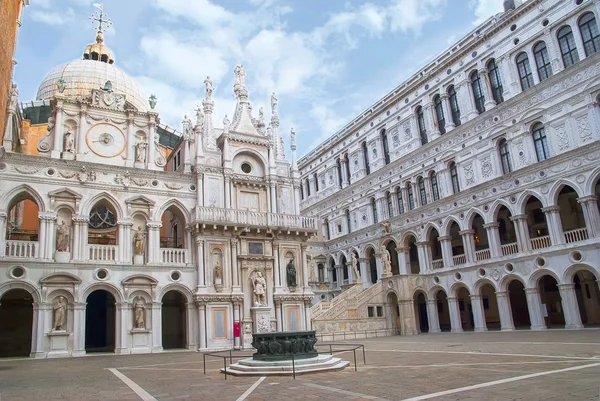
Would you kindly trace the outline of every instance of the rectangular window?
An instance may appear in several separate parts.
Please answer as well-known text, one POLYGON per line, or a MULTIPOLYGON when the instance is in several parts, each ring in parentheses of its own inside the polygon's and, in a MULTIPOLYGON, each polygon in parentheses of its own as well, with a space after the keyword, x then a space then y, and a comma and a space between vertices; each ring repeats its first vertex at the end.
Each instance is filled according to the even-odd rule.
POLYGON ((373 318, 371 317, 375 317, 374 308, 373 306, 369 306, 368 309, 368 317, 373 318))
POLYGON ((525 53, 521 53, 517 58, 517 66, 520 79, 521 86, 523 91, 524 91, 535 85, 534 84, 533 75, 531 69, 529 61, 527 56, 525 53))
POLYGON ((564 66, 566 68, 580 61, 576 46, 573 34, 571 29, 568 25, 559 30, 558 35, 558 39, 564 66))
POLYGON ((547 48, 544 42, 539 42, 534 48, 534 55, 538 72, 539 79, 542 81, 552 76, 553 74, 550 58, 548 53, 547 48))
POLYGON ((408 196, 408 205, 410 210, 413 210, 415 207, 414 197, 412 187, 410 184, 407 188, 408 196))
POLYGON ((399 188, 397 190, 397 197, 398 213, 400 214, 404 213, 404 208, 403 201, 402 190, 403 189, 399 188))
POLYGON ((383 317, 383 307, 381 306, 377 306, 377 317, 383 317))
POLYGON ((264 253, 264 244, 261 242, 249 242, 248 245, 248 253, 251 255, 263 255, 264 253))
POLYGON ((431 178, 431 182, 433 197, 434 201, 440 200, 439 199, 439 189, 437 180, 437 176, 434 174, 432 174, 430 180, 431 178))

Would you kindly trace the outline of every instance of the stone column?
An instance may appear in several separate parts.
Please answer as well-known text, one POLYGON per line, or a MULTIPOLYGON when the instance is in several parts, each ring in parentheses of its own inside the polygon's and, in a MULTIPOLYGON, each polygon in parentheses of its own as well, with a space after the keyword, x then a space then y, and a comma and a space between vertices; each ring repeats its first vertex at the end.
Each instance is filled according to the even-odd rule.
POLYGON ((430 132, 429 140, 432 141, 440 137, 441 133, 440 134, 439 127, 435 124, 434 109, 433 104, 430 100, 425 106, 423 111, 425 119, 426 127, 427 132, 430 132))
POLYGON ((437 175, 438 177, 438 183, 440 194, 440 199, 454 194, 452 184, 451 175, 449 170, 445 166, 441 169, 440 169, 437 175))
POLYGON ((282 287, 281 281, 280 266, 279 255, 280 249, 280 245, 278 241, 274 241, 272 247, 272 251, 274 258, 274 264, 273 268, 274 274, 274 280, 275 292, 281 291, 282 287))
POLYGON ((504 291, 497 291, 496 296, 498 305, 498 309, 500 317, 501 329, 503 331, 512 331, 515 329, 512 317, 512 313, 509 296, 508 292, 504 291))
POLYGON ((227 172, 225 175, 224 185, 225 193, 225 208, 230 209, 232 208, 231 203, 231 178, 230 176, 227 172))
POLYGON ((414 202, 416 208, 423 206, 421 203, 420 192, 415 180, 411 180, 410 184, 412 189, 414 202))
MULTIPOLYGON (((234 300, 233 304, 234 320, 234 324, 237 323, 240 325, 240 332, 241 330, 240 310, 241 306, 239 301, 234 300)), ((234 348, 237 349, 241 349, 240 341, 240 337, 234 337, 234 348)))
MULTIPOLYGON (((134 112, 130 110, 127 113, 127 135, 126 158, 126 166, 133 166, 137 157, 135 153, 136 145, 135 141, 134 130, 135 129, 134 122, 134 112)), ((78 146, 78 153, 83 153, 83 149, 78 146)), ((83 135, 80 134, 79 138, 83 138, 83 135)))
POLYGON ((451 236, 447 235, 438 237, 438 240, 441 244, 442 256, 444 264, 444 267, 450 267, 454 266, 453 259, 453 255, 451 245, 451 236))
POLYGON ((398 304, 400 312, 400 323, 401 335, 414 335, 418 334, 418 330, 416 326, 416 322, 414 301, 411 299, 407 300, 399 300, 398 304))
POLYGON ((5 256, 6 246, 6 226, 7 214, 5 210, 0 210, 0 258, 4 257, 5 256))
POLYGON ((472 94, 471 83, 469 77, 467 77, 455 87, 457 94, 461 112, 461 121, 463 124, 477 117, 479 114, 476 107, 474 98, 472 94))
POLYGON ((198 288, 205 288, 206 286, 205 268, 204 249, 204 241, 201 236, 197 232, 195 239, 196 248, 197 278, 197 284, 198 288))
POLYGON ((81 241, 80 242, 80 260, 84 261, 89 259, 89 252, 87 247, 88 245, 88 232, 89 216, 85 216, 79 215, 78 220, 81 225, 80 234, 81 241))
POLYGON ((562 302, 562 306, 565 319, 565 329, 580 329, 584 327, 582 323, 576 296, 575 287, 573 283, 568 284, 559 284, 558 286, 562 302))
MULTIPOLYGON (((335 287, 334 288, 333 274, 334 268, 333 268, 330 266, 327 267, 328 275, 329 286, 332 291, 335 287)), ((336 282, 335 282, 336 284, 338 283, 336 282)))
POLYGON ((466 261, 468 263, 475 263, 476 261, 475 249, 474 238, 474 230, 472 229, 465 230, 459 231, 459 235, 461 235, 465 253, 466 261))
POLYGON ((489 244, 490 252, 492 258, 504 256, 502 254, 501 244, 499 234, 499 224, 500 223, 496 222, 489 223, 483 224, 483 228, 486 229, 489 244))
POLYGON ((577 199, 577 202, 581 205, 589 238, 594 238, 600 235, 600 213, 598 209, 598 197, 593 195, 591 196, 582 197, 577 199))
POLYGON ((560 206, 549 206, 541 209, 545 214, 552 245, 560 245, 565 244, 565 240, 560 215, 560 206))
POLYGON ((419 272, 421 275, 429 271, 433 270, 432 259, 431 261, 430 242, 428 241, 419 242, 415 243, 418 252, 419 272))
POLYGON ((204 204, 203 194, 204 190, 203 185, 203 173, 199 172, 198 171, 198 166, 196 169, 197 173, 196 180, 196 206, 199 207, 203 206, 204 204))
POLYGON ((347 165, 347 161, 345 159, 341 159, 342 177, 342 188, 348 187, 350 178, 347 174, 348 168, 345 166, 347 165))
POLYGON ((484 106, 486 110, 490 110, 496 106, 496 103, 493 96, 491 85, 488 72, 486 68, 481 68, 479 71, 480 78, 483 83, 483 88, 485 95, 485 101, 484 106))
POLYGON ((59 99, 55 107, 56 113, 54 130, 53 137, 53 147, 51 153, 51 158, 60 158, 61 154, 63 150, 63 133, 64 129, 63 124, 63 103, 62 99, 59 99))
POLYGON ((335 266, 337 278, 337 288, 341 288, 344 283, 344 277, 343 272, 344 266, 342 265, 337 265, 335 266))
POLYGON ((573 29, 573 35, 576 45, 579 58, 579 60, 584 60, 586 57, 585 50, 581 35, 579 34, 578 29, 573 29))
POLYGON ((300 184, 295 180, 293 185, 294 189, 294 198, 295 202, 294 203, 295 211, 295 215, 300 215, 300 204, 301 200, 300 193, 300 184))
POLYGON ((453 120, 452 115, 450 103, 448 94, 446 92, 442 93, 440 97, 442 102, 442 106, 444 115, 446 132, 450 132, 451 131, 456 127, 453 120))
POLYGON ((86 302, 75 302, 73 306, 73 343, 72 356, 81 356, 86 354, 85 347, 85 326, 86 302))
POLYGON ((459 305, 456 297, 449 297, 447 298, 450 317, 451 325, 451 332, 463 332, 462 325, 460 314, 459 305))
POLYGON ((115 316, 116 323, 115 327, 116 331, 115 346, 115 354, 129 354, 130 352, 127 343, 127 338, 129 326, 131 324, 131 320, 127 318, 129 318, 129 303, 125 301, 126 302, 118 302, 116 305, 116 318, 115 316))
POLYGON ((273 213, 284 213, 284 211, 282 210, 278 210, 279 208, 278 201, 277 203, 276 187, 275 183, 271 181, 270 183, 269 181, 269 193, 271 201, 271 205, 270 212, 273 213))
POLYGON ((155 128, 156 124, 155 115, 150 115, 148 125, 148 158, 147 165, 149 169, 156 169, 156 145, 154 135, 155 137, 155 128))
POLYGON ((405 247, 398 247, 396 248, 398 260, 399 274, 401 275, 405 275, 412 274, 411 271, 409 264, 409 248, 405 247))
POLYGON ((160 229, 162 226, 162 222, 156 221, 147 221, 148 235, 148 239, 147 243, 148 245, 148 249, 147 256, 148 254, 147 264, 154 264, 162 262, 159 257, 160 247, 160 229))
POLYGON ((541 300, 540 295, 539 288, 535 287, 536 288, 528 288, 524 289, 526 295, 528 311, 530 319, 531 326, 531 330, 537 330, 535 331, 544 330, 547 328, 545 324, 544 318, 541 307, 541 300))
POLYGON ((474 321, 474 332, 484 332, 488 330, 486 323, 485 315, 482 303, 482 295, 470 295, 471 302, 474 321))
POLYGON ((275 305, 276 311, 275 309, 276 315, 276 320, 277 318, 276 327, 277 331, 279 332, 283 331, 283 320, 282 305, 281 301, 278 299, 276 300, 275 301, 275 305))
POLYGON ((367 289, 370 285, 370 281, 368 276, 367 267, 368 259, 366 258, 359 258, 359 262, 361 278, 363 289, 367 289))
MULTIPOLYGON (((78 132, 78 136, 76 139, 76 152, 78 156, 83 154, 84 150, 84 145, 85 139, 84 141, 85 132, 87 127, 86 116, 86 110, 87 108, 85 104, 80 104, 79 117, 78 132)), ((129 139, 129 131, 130 127, 129 118, 128 114, 128 129, 127 133, 129 139)), ((129 144, 133 143, 133 141, 127 143, 129 144)), ((128 148, 128 149, 132 146, 129 146, 128 148)))
POLYGON ((411 210, 409 206, 408 194, 408 190, 405 184, 401 188, 402 196, 403 208, 405 212, 411 210))
POLYGON ((429 203, 433 202, 434 200, 433 194, 431 188, 431 180, 429 176, 430 175, 426 175, 422 178, 423 180, 425 188, 426 196, 426 197, 429 203))
POLYGON ((513 222, 517 239, 518 247, 520 252, 524 252, 530 250, 531 246, 528 227, 527 222, 527 216, 523 214, 521 215, 510 216, 510 220, 513 222))
POLYGON ((207 348, 206 322, 206 304, 203 302, 197 302, 198 310, 198 327, 200 343, 199 346, 200 350, 206 350, 207 348))
POLYGON ((33 313, 32 336, 30 357, 38 358, 46 356, 45 343, 46 332, 45 327, 46 319, 50 312, 50 306, 45 303, 34 302, 33 309, 33 313))
POLYGON ((232 237, 231 242, 231 257, 232 281, 233 289, 232 287, 233 292, 241 292, 240 281, 239 279, 240 271, 238 264, 238 240, 232 237))
POLYGON ((183 172, 188 174, 191 173, 191 164, 190 149, 191 151, 190 143, 190 139, 188 136, 184 136, 184 142, 183 146, 184 150, 184 168, 183 172))
POLYGON ((439 316, 437 306, 437 301, 434 299, 431 300, 429 299, 426 301, 427 305, 427 311, 429 327, 429 333, 437 333, 441 332, 439 321, 439 316))
POLYGON ((307 251, 308 243, 301 243, 301 262, 300 267, 302 270, 302 283, 305 293, 310 292, 309 277, 309 266, 307 256, 307 251))
POLYGON ((383 265, 381 257, 381 254, 379 254, 377 258, 376 256, 376 262, 377 278, 377 282, 380 282, 383 274, 383 265))
POLYGON ((312 330, 311 314, 310 309, 310 300, 304 300, 305 312, 305 330, 308 331, 312 330))

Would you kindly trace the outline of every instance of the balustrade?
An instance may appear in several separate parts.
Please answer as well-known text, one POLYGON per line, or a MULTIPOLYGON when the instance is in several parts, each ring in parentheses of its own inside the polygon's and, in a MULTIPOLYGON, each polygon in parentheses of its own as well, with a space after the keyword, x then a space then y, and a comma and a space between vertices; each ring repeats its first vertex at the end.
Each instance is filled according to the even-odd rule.
POLYGON ((458 265, 465 264, 466 262, 466 255, 464 254, 459 255, 453 256, 453 262, 455 266, 458 265))
POLYGON ((311 217, 307 217, 274 213, 259 212, 243 210, 206 207, 198 207, 198 213, 197 220, 209 223, 217 223, 221 224, 226 223, 239 225, 266 226, 299 229, 317 230, 317 219, 311 217))
POLYGON ((514 243, 505 244, 501 245, 502 253, 503 256, 505 256, 518 253, 518 245, 516 242, 514 243))
POLYGON ((535 250, 550 247, 551 245, 551 241, 550 236, 540 236, 542 237, 531 238, 530 240, 532 249, 535 250))
POLYGON ((588 239, 588 232, 586 228, 578 228, 580 229, 576 229, 564 232, 564 235, 566 243, 570 243, 583 241, 588 239))
POLYGON ((491 258, 491 254, 490 249, 484 249, 475 252, 476 258, 477 261, 486 260, 491 258))
POLYGON ((10 240, 6 240, 6 257, 23 258, 38 258, 39 248, 39 243, 36 241, 28 241, 10 240))
POLYGON ((107 245, 89 244, 88 247, 89 260, 94 261, 107 261, 109 262, 116 261, 116 256, 118 252, 118 245, 107 245))
POLYGON ((167 264, 184 264, 188 263, 187 250, 180 248, 160 248, 161 262, 167 264))
POLYGON ((433 269, 440 269, 444 267, 443 259, 432 260, 432 265, 433 269))

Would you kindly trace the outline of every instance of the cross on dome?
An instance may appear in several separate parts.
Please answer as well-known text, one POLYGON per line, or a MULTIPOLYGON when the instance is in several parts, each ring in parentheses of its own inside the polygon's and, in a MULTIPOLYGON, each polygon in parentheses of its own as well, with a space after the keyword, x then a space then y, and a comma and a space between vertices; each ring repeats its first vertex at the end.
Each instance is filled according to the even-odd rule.
POLYGON ((107 17, 103 10, 103 4, 94 3, 94 7, 98 8, 98 10, 94 12, 90 18, 92 24, 98 23, 97 30, 96 43, 91 44, 86 46, 84 50, 83 58, 87 60, 92 60, 99 61, 111 64, 114 63, 114 54, 110 48, 104 44, 103 34, 112 24, 111 19, 107 17))

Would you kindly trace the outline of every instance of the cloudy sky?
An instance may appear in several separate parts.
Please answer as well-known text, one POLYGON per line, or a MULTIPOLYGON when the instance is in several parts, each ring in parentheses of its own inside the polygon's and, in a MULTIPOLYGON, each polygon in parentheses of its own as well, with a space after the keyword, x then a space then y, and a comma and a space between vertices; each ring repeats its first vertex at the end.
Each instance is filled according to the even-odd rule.
MULTIPOLYGON (((137 80, 146 96, 155 93, 162 122, 179 127, 184 114, 192 115, 204 92, 203 79, 210 74, 215 86, 215 125, 220 126, 224 114, 234 114, 233 70, 237 61, 244 64, 254 113, 261 105, 268 111, 270 94, 274 90, 278 94, 281 130, 286 140, 292 125, 297 133, 299 155, 303 155, 331 135, 441 52, 472 30, 476 25, 502 10, 502 0, 166 0, 104 0, 104 10, 114 23, 105 35, 105 43, 115 51, 116 64, 137 80)), ((16 82, 20 85, 21 102, 35 99, 38 84, 53 67, 80 57, 85 45, 94 41, 95 31, 88 18, 93 12, 92 0, 33 0, 25 10, 17 48, 16 82)))

